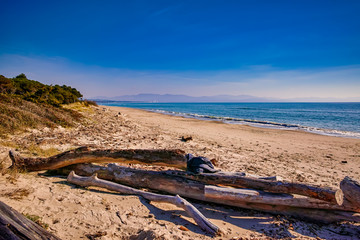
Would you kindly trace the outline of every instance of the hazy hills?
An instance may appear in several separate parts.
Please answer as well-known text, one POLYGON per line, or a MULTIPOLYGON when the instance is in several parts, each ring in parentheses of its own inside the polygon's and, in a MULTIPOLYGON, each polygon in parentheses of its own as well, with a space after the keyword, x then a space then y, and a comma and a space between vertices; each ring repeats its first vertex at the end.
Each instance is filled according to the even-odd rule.
POLYGON ((119 101, 142 102, 359 102, 360 98, 349 98, 345 99, 333 98, 293 98, 289 99, 271 98, 267 98, 257 97, 249 95, 227 95, 205 96, 199 96, 197 97, 184 95, 162 94, 139 94, 135 95, 127 95, 111 97, 99 96, 90 99, 95 100, 100 100, 119 101))
POLYGON ((261 102, 276 101, 273 99, 265 98, 261 98, 248 95, 240 95, 236 96, 228 95, 204 96, 197 97, 184 95, 162 94, 139 94, 135 95, 127 95, 112 97, 108 97, 100 96, 91 99, 98 100, 123 101, 148 102, 261 102))

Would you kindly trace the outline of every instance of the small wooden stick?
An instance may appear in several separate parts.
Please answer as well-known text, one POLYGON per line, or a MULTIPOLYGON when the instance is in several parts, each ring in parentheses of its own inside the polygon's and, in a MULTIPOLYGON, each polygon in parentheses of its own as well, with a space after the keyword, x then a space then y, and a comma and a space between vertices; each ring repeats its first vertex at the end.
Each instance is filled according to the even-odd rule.
POLYGON ((147 192, 105 180, 99 179, 95 173, 90 177, 83 177, 76 175, 74 171, 71 171, 67 178, 68 182, 79 185, 84 187, 93 186, 105 188, 109 190, 115 191, 124 194, 139 195, 151 201, 160 202, 164 202, 173 204, 185 210, 195 221, 199 225, 201 229, 211 234, 217 235, 221 233, 221 230, 217 226, 213 224, 199 211, 190 203, 178 195, 174 196, 155 194, 156 193, 147 192))

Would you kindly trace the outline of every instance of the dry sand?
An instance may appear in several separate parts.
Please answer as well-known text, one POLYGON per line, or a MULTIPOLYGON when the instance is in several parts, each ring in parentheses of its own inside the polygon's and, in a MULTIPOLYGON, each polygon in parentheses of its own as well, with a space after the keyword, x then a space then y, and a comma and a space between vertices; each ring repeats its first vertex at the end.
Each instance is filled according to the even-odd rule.
MULTIPOLYGON (((101 106, 84 113, 91 118, 84 124, 70 130, 65 128, 33 130, 25 134, 12 136, 5 145, 18 145, 23 149, 34 145, 44 149, 54 147, 62 151, 85 145, 101 148, 141 148, 148 149, 179 148, 188 153, 217 159, 219 168, 224 171, 246 172, 264 176, 278 175, 287 180, 311 183, 323 186, 338 187, 341 180, 346 176, 360 180, 360 139, 355 139, 325 136, 304 132, 258 128, 242 125, 232 125, 219 122, 198 120, 159 114, 136 109, 101 106), (184 142, 180 140, 180 136, 192 136, 192 141, 184 142)), ((165 203, 150 203, 136 196, 120 195, 96 188, 84 189, 66 183, 66 178, 59 176, 47 176, 42 173, 17 174, 16 179, 9 173, 0 176, 0 200, 22 213, 37 215, 49 226, 48 230, 63 239, 88 239, 97 235, 99 239, 212 239, 195 225, 193 220, 185 215, 182 210, 165 203), (179 226, 185 226, 189 231, 180 230, 179 226)), ((325 225, 311 224, 288 217, 278 216, 242 209, 214 205, 192 201, 206 217, 224 230, 225 235, 214 239, 260 239, 277 238, 360 239, 360 225, 348 223, 325 225)), ((6 156, 11 147, 0 146, 0 157, 7 167, 11 160, 6 156)), ((157 166, 148 168, 161 169, 157 166)))

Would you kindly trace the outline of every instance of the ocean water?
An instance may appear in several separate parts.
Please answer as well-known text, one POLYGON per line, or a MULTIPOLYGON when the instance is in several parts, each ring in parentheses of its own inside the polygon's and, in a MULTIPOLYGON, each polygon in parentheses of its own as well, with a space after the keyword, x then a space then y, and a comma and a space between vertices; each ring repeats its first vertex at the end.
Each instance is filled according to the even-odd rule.
POLYGON ((232 124, 244 124, 259 127, 294 130, 301 130, 320 134, 343 137, 360 138, 360 103, 150 103, 128 102, 120 102, 100 101, 97 103, 101 105, 137 108, 167 114, 199 119, 221 121, 232 124))

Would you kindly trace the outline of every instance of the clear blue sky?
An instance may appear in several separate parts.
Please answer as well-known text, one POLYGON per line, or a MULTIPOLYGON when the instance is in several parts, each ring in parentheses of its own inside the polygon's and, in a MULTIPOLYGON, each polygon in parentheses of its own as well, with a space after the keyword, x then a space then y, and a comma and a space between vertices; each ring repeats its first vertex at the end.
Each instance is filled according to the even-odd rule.
POLYGON ((57 83, 75 86, 88 97, 144 93, 165 93, 194 95, 241 94, 270 97, 360 97, 360 1, 306 1, 302 0, 286 1, 258 1, 254 0, 222 1, 88 1, 28 1, 2 0, 0 10, 0 74, 11 77, 23 72, 30 78, 48 83, 57 83))

